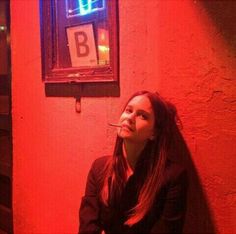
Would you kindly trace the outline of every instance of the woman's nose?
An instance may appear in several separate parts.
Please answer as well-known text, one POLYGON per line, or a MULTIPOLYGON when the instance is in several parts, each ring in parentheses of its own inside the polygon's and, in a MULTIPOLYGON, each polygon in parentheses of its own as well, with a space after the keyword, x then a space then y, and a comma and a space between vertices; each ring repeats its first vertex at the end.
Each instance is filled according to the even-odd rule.
POLYGON ((131 123, 134 123, 135 119, 135 113, 133 112, 129 114, 127 119, 129 119, 127 120, 131 123))

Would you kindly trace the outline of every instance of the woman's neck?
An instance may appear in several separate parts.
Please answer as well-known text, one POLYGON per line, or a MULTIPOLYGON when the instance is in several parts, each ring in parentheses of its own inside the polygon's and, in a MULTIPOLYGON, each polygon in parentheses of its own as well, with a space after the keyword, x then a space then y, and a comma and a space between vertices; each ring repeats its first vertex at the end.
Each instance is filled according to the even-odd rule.
POLYGON ((145 142, 144 144, 129 142, 128 142, 124 140, 122 147, 123 154, 127 161, 128 165, 132 171, 132 173, 134 169, 140 155, 145 146, 145 142))

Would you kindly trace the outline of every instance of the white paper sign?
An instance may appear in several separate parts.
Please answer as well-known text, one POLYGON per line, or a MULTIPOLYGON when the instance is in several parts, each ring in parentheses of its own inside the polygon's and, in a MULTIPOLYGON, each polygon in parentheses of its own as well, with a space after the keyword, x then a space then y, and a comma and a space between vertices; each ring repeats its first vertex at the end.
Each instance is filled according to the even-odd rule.
POLYGON ((67 28, 67 35, 69 47, 70 55, 72 66, 72 67, 91 66, 96 66, 98 62, 97 59, 97 55, 95 42, 94 38, 93 25, 91 24, 87 24, 83 25, 72 27, 67 28))

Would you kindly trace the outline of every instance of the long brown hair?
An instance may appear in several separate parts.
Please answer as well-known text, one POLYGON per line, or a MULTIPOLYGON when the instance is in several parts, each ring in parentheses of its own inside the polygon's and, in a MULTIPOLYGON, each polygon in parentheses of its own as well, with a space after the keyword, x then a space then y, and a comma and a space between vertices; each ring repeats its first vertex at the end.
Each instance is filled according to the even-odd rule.
MULTIPOLYGON (((145 183, 142 183, 138 192, 138 199, 137 203, 129 212, 129 214, 125 224, 131 226, 139 221, 148 213, 154 202, 157 193, 161 185, 163 174, 172 144, 173 131, 177 130, 176 117, 176 109, 172 104, 164 100, 158 93, 154 93, 147 91, 139 91, 132 95, 126 105, 136 96, 144 95, 149 98, 154 114, 155 119, 154 128, 155 136, 154 140, 148 142, 142 154, 145 154, 145 158, 148 158, 148 164, 144 179, 145 183)), ((112 159, 108 162, 104 176, 103 183, 100 194, 101 200, 105 205, 108 205, 115 201, 119 200, 127 179, 126 175, 127 163, 122 153, 122 149, 123 139, 117 136, 116 142, 112 159)))

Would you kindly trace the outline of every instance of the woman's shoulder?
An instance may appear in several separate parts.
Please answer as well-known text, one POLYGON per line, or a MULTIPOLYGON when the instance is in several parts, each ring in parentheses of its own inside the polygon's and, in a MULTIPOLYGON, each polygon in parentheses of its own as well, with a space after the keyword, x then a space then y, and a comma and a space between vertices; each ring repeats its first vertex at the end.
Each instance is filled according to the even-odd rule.
POLYGON ((92 164, 91 169, 92 170, 96 172, 96 171, 98 172, 104 169, 104 167, 106 167, 111 160, 112 158, 112 156, 108 155, 107 156, 103 156, 95 159, 92 164))
POLYGON ((97 158, 93 161, 93 165, 98 166, 104 165, 104 163, 106 163, 111 160, 112 156, 110 155, 105 155, 107 156, 102 156, 97 158))
POLYGON ((110 164, 108 163, 111 158, 111 156, 102 156, 104 157, 100 157, 94 160, 90 168, 87 179, 88 183, 87 181, 88 186, 86 187, 90 188, 94 186, 96 187, 100 186, 104 178, 104 176, 107 170, 107 166, 110 164))
POLYGON ((187 181, 188 179, 188 175, 187 168, 184 163, 173 161, 168 160, 164 175, 165 181, 167 183, 173 183, 177 182, 181 180, 182 181, 187 181))

